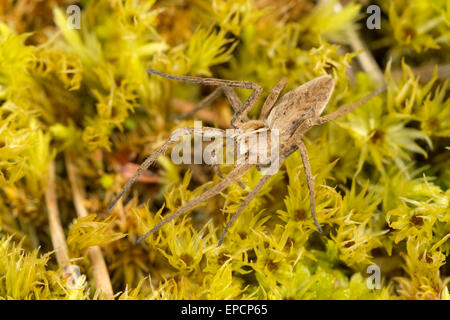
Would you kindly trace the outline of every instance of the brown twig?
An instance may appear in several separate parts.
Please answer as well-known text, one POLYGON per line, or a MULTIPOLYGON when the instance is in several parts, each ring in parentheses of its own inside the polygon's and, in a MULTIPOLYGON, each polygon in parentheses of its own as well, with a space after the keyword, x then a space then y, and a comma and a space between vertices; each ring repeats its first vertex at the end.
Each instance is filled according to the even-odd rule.
POLYGON ((45 198, 48 214, 50 232, 52 244, 55 251, 56 259, 59 266, 62 267, 64 279, 68 277, 69 283, 76 283, 76 282, 80 276, 79 269, 77 266, 70 264, 70 260, 66 240, 60 219, 59 211, 57 203, 56 184, 56 177, 54 160, 48 165, 48 179, 45 191, 45 198))
POLYGON ((363 70, 371 76, 373 80, 380 83, 384 83, 384 77, 383 73, 372 55, 367 47, 359 37, 357 31, 352 28, 347 31, 349 39, 350 45, 354 51, 364 50, 357 56, 357 58, 363 70))
POLYGON ((49 164, 48 171, 48 180, 47 185, 45 191, 45 198, 47 207, 51 238, 57 261, 58 265, 63 267, 67 265, 70 261, 65 237, 63 229, 61 224, 57 202, 57 198, 55 186, 55 182, 56 178, 54 160, 49 164))
MULTIPOLYGON (((354 27, 350 27, 347 31, 348 40, 351 47, 354 51, 362 51, 357 57, 362 69, 371 76, 373 80, 380 83, 384 83, 384 77, 383 73, 381 69, 368 48, 365 44, 360 38, 357 31, 354 27)), ((338 1, 335 8, 337 12, 341 11, 343 7, 338 1)))
MULTIPOLYGON (((114 295, 108 271, 101 250, 100 246, 92 246, 87 249, 87 251, 92 263, 92 269, 95 285, 106 297, 110 298, 114 295)), ((74 204, 78 217, 81 218, 89 215, 83 203, 84 197, 84 191, 82 187, 80 179, 77 173, 77 170, 70 156, 66 152, 65 157, 66 166, 72 190, 74 204)))

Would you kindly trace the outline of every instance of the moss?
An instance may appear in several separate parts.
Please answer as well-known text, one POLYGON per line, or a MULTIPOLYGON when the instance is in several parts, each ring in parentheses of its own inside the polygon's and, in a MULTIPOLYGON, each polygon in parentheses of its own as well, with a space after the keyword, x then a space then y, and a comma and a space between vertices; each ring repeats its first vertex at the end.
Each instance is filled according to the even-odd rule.
MULTIPOLYGON (((37 7, 33 1, 23 1, 21 6, 7 5, 0 18, 0 158, 0 299, 105 299, 96 284, 88 247, 101 246, 116 299, 448 299, 448 256, 450 248, 450 155, 448 148, 450 133, 450 108, 448 70, 450 25, 448 1, 377 1, 383 12, 382 28, 373 32, 365 28, 365 6, 351 0, 337 13, 336 2, 251 0, 135 1, 102 0, 81 2, 81 30, 69 29, 62 0, 37 7), (267 93, 283 76, 289 79, 286 91, 325 73, 336 79, 336 89, 326 109, 326 114, 373 91, 378 85, 369 72, 356 72, 361 51, 354 51, 346 31, 357 25, 384 74, 387 91, 345 116, 309 132, 305 138, 315 179, 318 218, 325 231, 319 236, 311 219, 308 189, 299 152, 294 152, 245 210, 229 232, 222 247, 216 247, 224 225, 262 176, 255 168, 242 177, 243 189, 236 183, 184 217, 169 223, 137 247, 134 241, 165 217, 220 181, 207 165, 176 166, 164 155, 108 217, 105 213, 108 202, 117 194, 139 162, 164 142, 174 129, 191 125, 191 120, 173 121, 168 118, 211 93, 210 88, 167 81, 146 72, 148 67, 170 74, 214 77, 259 82, 267 93), (72 284, 55 259, 47 215, 48 203, 47 187, 51 183, 57 184, 57 204, 72 266, 77 264, 81 273, 72 284), (377 265, 381 268, 381 290, 367 288, 368 266, 377 265), (74 163, 79 180, 79 193, 74 195, 74 183, 69 176, 67 157, 74 163), (49 181, 48 164, 55 163, 56 181, 49 181), (89 215, 77 217, 81 205, 89 215), (28 11, 29 19, 20 18, 28 11)), ((219 98, 210 110, 196 115, 212 126, 230 122, 232 113, 224 98, 219 98)), ((237 90, 241 99, 249 96, 247 90, 237 90)), ((225 164, 219 168, 226 175, 232 168, 225 164)))

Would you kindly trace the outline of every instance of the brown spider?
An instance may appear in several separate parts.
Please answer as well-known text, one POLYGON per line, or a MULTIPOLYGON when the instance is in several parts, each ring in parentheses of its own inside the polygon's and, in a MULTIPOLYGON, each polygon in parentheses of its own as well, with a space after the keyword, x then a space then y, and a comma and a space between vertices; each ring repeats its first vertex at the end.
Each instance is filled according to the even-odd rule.
MULTIPOLYGON (((259 120, 251 120, 246 116, 263 92, 262 87, 252 82, 246 81, 237 81, 197 77, 168 75, 149 68, 148 72, 170 79, 218 87, 192 110, 181 117, 187 117, 208 105, 223 92, 229 101, 235 113, 231 121, 231 126, 246 133, 263 128, 268 131, 278 129, 281 145, 279 149, 278 168, 290 154, 299 149, 303 163, 309 190, 311 215, 319 232, 323 232, 316 216, 314 185, 306 147, 301 137, 312 127, 330 121, 351 111, 385 90, 384 86, 351 105, 339 108, 337 111, 321 117, 334 89, 334 79, 327 75, 318 77, 286 93, 280 98, 282 92, 287 83, 287 78, 282 78, 270 92, 261 109, 259 120), (251 89, 253 92, 243 104, 233 88, 251 89)), ((213 187, 166 217, 149 231, 138 239, 137 243, 141 242, 164 225, 176 218, 186 213, 198 205, 219 193, 233 182, 240 182, 239 178, 254 165, 244 161, 244 163, 236 164, 229 174, 213 187)), ((175 131, 167 141, 143 162, 132 178, 128 181, 121 191, 108 206, 108 213, 115 204, 133 184, 142 172, 155 162, 159 155, 163 154, 179 140, 180 136, 195 134, 194 127, 186 127, 181 135, 179 130, 175 131)), ((271 176, 270 174, 264 174, 253 190, 249 193, 234 215, 230 219, 223 232, 218 245, 222 244, 226 233, 245 208, 254 198, 271 176)), ((208 134, 213 134, 224 130, 210 127, 202 127, 202 131, 208 134)))

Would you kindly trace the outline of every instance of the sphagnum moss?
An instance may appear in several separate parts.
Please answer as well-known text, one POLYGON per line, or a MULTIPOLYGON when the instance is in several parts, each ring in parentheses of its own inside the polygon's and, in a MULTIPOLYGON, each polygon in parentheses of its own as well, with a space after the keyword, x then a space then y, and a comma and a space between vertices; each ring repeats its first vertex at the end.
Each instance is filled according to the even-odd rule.
MULTIPOLYGON (((50 1, 38 6, 34 1, 22 0, 20 6, 6 5, 0 13, 0 256, 0 299, 88 299, 107 298, 93 273, 94 263, 87 251, 93 246, 100 246, 116 299, 180 299, 184 298, 231 299, 448 299, 447 281, 450 228, 449 194, 450 178, 450 108, 448 75, 450 26, 448 1, 376 1, 386 17, 378 31, 365 28, 365 7, 352 0, 336 13, 336 1, 299 0, 290 2, 269 0, 161 1, 71 1, 81 7, 81 30, 68 28, 65 1, 50 1), (104 214, 108 201, 123 187, 128 170, 163 143, 173 130, 192 124, 190 120, 170 121, 178 105, 191 105, 211 92, 206 88, 177 84, 146 75, 148 67, 170 74, 202 76, 251 81, 261 84, 266 93, 281 77, 288 77, 288 91, 317 76, 329 73, 337 82, 326 113, 366 95, 379 85, 367 74, 356 71, 375 67, 383 71, 388 91, 340 119, 308 133, 306 141, 316 185, 317 212, 325 233, 318 237, 309 215, 308 193, 300 154, 295 152, 244 212, 221 247, 216 246, 227 216, 233 213, 261 176, 255 169, 241 178, 244 189, 234 184, 188 216, 165 226, 140 246, 134 246, 135 239, 178 208, 220 180, 207 166, 176 166, 166 157, 159 158, 158 168, 146 173, 156 179, 143 179, 109 217, 104 214), (50 163, 54 164, 57 203, 71 264, 80 267, 80 274, 71 279, 57 263, 49 233, 45 193, 50 163), (381 268, 381 290, 366 287, 367 267, 374 264, 381 268), (68 154, 78 176, 79 203, 74 198, 65 158, 68 154), (358 30, 370 51, 354 52, 354 41, 346 34, 349 29, 358 30), (355 56, 374 53, 377 66, 359 65, 355 56), (76 204, 83 206, 89 215, 77 218, 76 204)), ((210 124, 229 123, 231 112, 223 112, 225 100, 218 100, 204 120, 210 124)), ((241 99, 249 94, 243 90, 238 92, 241 99)), ((219 167, 225 175, 230 166, 219 167)))

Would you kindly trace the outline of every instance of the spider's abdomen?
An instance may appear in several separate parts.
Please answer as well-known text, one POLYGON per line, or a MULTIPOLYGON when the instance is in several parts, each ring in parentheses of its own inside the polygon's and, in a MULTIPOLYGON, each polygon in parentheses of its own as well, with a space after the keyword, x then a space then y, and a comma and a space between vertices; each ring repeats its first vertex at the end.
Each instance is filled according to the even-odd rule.
POLYGON ((280 139, 285 142, 293 133, 300 123, 306 119, 320 116, 329 100, 334 89, 334 80, 330 76, 327 75, 316 78, 288 92, 282 96, 272 109, 267 119, 267 125, 272 129, 280 129, 280 139))

